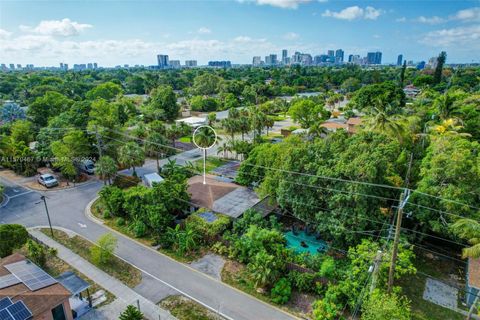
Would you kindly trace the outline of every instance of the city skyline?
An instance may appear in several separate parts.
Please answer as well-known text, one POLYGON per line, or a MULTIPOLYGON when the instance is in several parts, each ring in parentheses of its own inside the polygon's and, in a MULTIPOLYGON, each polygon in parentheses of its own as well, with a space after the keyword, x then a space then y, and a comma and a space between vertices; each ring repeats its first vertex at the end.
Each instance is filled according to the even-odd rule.
POLYGON ((76 1, 63 3, 49 1, 35 2, 0 2, 0 63, 33 64, 37 66, 57 66, 62 62, 70 65, 95 61, 100 65, 110 67, 117 65, 155 65, 157 53, 164 53, 177 60, 197 60, 199 65, 205 65, 212 60, 230 60, 234 64, 250 64, 253 56, 264 56, 273 53, 281 60, 282 50, 308 52, 313 56, 324 54, 330 49, 343 48, 346 61, 349 54, 364 56, 369 52, 383 52, 382 62, 396 64, 398 54, 402 53, 407 60, 419 61, 426 60, 444 50, 448 52, 448 62, 453 63, 479 62, 480 10, 477 1, 443 1, 432 6, 430 2, 403 3, 396 1, 368 1, 364 2, 291 0, 244 0, 239 1, 205 2, 185 2, 180 7, 174 2, 144 1, 136 3, 126 1, 93 3, 76 1))

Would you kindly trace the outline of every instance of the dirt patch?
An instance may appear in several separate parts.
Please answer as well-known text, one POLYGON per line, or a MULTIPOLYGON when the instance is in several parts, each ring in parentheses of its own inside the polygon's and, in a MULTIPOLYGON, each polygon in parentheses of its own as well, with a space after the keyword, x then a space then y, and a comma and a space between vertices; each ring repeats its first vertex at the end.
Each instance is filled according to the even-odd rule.
POLYGON ((317 299, 314 296, 307 294, 297 292, 293 292, 291 298, 291 300, 287 303, 286 307, 297 312, 304 314, 310 314, 312 311, 312 306, 313 302, 317 299))
POLYGON ((174 295, 162 300, 159 304, 162 308, 167 309, 175 317, 180 320, 223 320, 224 318, 201 305, 183 296, 179 295, 174 295))

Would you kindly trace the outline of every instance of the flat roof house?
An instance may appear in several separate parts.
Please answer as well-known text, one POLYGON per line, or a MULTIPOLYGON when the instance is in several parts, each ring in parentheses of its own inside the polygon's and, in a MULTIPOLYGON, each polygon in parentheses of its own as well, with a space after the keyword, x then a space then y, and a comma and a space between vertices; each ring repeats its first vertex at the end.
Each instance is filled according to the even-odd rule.
POLYGON ((72 320, 73 317, 69 301, 71 294, 66 288, 55 279, 48 274, 21 254, 15 253, 0 260, 0 319, 4 320, 25 320, 29 319, 38 320, 72 320))

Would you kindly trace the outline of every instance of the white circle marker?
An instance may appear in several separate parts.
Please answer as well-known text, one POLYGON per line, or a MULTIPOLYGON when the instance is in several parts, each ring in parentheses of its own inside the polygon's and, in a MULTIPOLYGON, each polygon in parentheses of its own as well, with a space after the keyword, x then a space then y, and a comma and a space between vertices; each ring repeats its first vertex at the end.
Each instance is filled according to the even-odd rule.
POLYGON ((216 132, 211 126, 205 125, 201 125, 195 129, 193 133, 192 140, 195 146, 200 149, 203 150, 203 163, 204 167, 203 174, 203 184, 206 184, 206 162, 207 150, 211 148, 216 144, 217 140, 218 137, 216 132), (207 146, 201 146, 195 141, 195 137, 199 130, 199 129, 203 129, 201 128, 205 128, 212 131, 215 137, 215 138, 211 145, 207 146))

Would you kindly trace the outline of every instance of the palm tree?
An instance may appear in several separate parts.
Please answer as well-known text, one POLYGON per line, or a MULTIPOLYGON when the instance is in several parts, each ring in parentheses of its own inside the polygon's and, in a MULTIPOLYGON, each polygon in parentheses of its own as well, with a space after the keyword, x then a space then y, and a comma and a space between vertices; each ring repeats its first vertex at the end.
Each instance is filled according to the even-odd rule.
POLYGON ((160 156, 164 156, 167 150, 165 149, 167 149, 166 145, 168 142, 167 138, 163 135, 157 132, 151 132, 149 135, 145 145, 147 152, 156 154, 155 155, 155 156, 157 167, 157 171, 160 172, 160 166, 159 162, 160 156))
POLYGON ((376 106, 372 107, 371 112, 371 117, 368 118, 365 123, 365 128, 368 130, 376 131, 388 134, 399 139, 399 141, 403 141, 404 135, 405 134, 404 119, 396 115, 389 115, 389 109, 393 108, 389 105, 385 106, 380 99, 377 102, 376 106))
POLYGON ((117 166, 115 162, 111 157, 107 156, 101 156, 95 165, 95 173, 103 180, 105 185, 106 185, 108 180, 109 185, 111 183, 111 179, 117 172, 117 166))
POLYGON ((232 141, 234 140, 235 134, 237 131, 238 133, 238 128, 239 128, 237 120, 229 117, 230 118, 223 119, 222 122, 222 126, 229 135, 230 133, 232 141))
POLYGON ((458 124, 459 120, 454 118, 450 118, 450 119, 443 120, 441 124, 436 126, 433 128, 433 132, 439 135, 457 135, 467 137, 472 136, 468 133, 459 133, 460 130, 463 129, 463 126, 458 124))
POLYGON ((135 166, 143 166, 145 159, 145 155, 144 150, 140 147, 134 142, 129 142, 119 148, 119 153, 118 160, 121 164, 129 168, 133 168, 133 175, 137 177, 135 166))
POLYGON ((472 246, 464 249, 462 254, 463 258, 480 258, 480 223, 474 219, 463 218, 456 221, 451 227, 456 235, 463 239, 466 239, 472 246))
POLYGON ((456 115, 458 115, 459 111, 457 106, 454 104, 455 100, 455 98, 447 92, 446 93, 436 98, 433 105, 436 108, 439 115, 440 119, 445 120, 450 118, 456 115))

